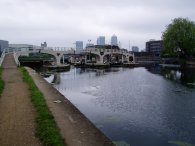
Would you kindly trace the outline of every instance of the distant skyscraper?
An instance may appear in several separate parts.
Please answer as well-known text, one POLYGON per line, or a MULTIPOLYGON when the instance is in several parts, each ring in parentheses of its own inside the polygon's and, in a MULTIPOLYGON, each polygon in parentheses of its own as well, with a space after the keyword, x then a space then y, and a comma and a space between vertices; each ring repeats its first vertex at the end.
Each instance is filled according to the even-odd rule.
POLYGON ((8 46, 9 42, 4 40, 0 40, 0 53, 1 53, 6 49, 8 49, 9 45, 8 46))
POLYGON ((132 46, 132 52, 139 52, 139 48, 136 46, 132 46))
POLYGON ((115 35, 114 34, 111 38, 111 45, 113 45, 117 46, 118 44, 117 36, 115 35))
POLYGON ((105 45, 105 36, 99 36, 97 39, 97 45, 105 45))
POLYGON ((83 50, 83 41, 76 41, 76 50, 83 50))

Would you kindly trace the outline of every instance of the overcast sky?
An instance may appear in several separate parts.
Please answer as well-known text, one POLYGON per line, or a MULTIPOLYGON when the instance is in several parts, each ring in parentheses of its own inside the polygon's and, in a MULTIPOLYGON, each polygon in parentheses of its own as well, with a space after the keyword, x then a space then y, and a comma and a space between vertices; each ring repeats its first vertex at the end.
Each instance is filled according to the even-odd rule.
POLYGON ((48 46, 59 47, 74 47, 74 42, 78 40, 86 42, 90 39, 95 44, 98 36, 106 36, 106 43, 110 44, 110 39, 113 34, 117 35, 122 47, 128 49, 129 49, 129 41, 131 45, 137 46, 141 49, 145 49, 145 42, 151 39, 161 39, 162 32, 164 31, 166 26, 170 23, 172 19, 179 17, 189 18, 190 20, 195 21, 195 0, 0 0, 0 40, 7 40, 11 43, 24 43, 38 45, 46 40, 48 46))

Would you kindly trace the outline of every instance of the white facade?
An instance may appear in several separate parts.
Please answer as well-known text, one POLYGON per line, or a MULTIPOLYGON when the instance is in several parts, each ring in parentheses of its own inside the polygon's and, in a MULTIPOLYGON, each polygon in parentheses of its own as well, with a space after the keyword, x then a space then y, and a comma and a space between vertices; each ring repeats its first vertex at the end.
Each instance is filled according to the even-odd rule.
POLYGON ((99 36, 97 39, 97 45, 105 45, 105 36, 99 36))
POLYGON ((76 41, 76 50, 83 50, 83 41, 76 41))
POLYGON ((118 46, 118 42, 116 34, 115 36, 114 34, 111 38, 111 45, 113 45, 118 46))

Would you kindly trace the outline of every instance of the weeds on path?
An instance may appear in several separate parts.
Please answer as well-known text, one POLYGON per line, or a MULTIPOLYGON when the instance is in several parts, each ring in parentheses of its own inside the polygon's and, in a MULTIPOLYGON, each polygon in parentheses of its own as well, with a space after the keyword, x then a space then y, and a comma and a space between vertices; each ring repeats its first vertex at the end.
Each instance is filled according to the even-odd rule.
POLYGON ((0 96, 3 91, 4 87, 4 81, 2 79, 2 73, 3 69, 4 68, 0 67, 0 96))
POLYGON ((60 134, 58 127, 57 127, 53 116, 49 110, 44 99, 43 95, 39 90, 35 84, 31 77, 26 69, 22 67, 20 70, 22 72, 24 81, 29 85, 29 87, 31 94, 31 99, 34 106, 36 110, 36 136, 40 138, 40 139, 43 143, 43 145, 48 146, 64 146, 64 140, 60 134))

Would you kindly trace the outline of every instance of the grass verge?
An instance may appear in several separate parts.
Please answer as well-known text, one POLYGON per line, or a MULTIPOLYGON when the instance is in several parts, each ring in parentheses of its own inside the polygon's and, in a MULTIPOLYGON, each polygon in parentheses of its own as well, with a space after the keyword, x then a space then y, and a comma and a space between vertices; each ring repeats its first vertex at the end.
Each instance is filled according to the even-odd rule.
POLYGON ((0 95, 3 91, 4 87, 4 82, 1 77, 2 77, 2 73, 3 69, 4 68, 0 67, 0 95))
POLYGON ((33 80, 26 69, 22 67, 20 69, 21 73, 22 71, 24 81, 29 85, 29 87, 31 94, 31 100, 36 110, 36 136, 40 138, 40 139, 43 143, 43 145, 48 146, 64 146, 64 140, 60 134, 58 127, 57 127, 53 116, 49 110, 44 99, 43 95, 39 90, 35 84, 33 80))

